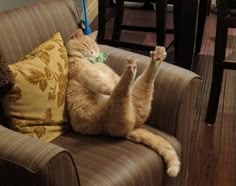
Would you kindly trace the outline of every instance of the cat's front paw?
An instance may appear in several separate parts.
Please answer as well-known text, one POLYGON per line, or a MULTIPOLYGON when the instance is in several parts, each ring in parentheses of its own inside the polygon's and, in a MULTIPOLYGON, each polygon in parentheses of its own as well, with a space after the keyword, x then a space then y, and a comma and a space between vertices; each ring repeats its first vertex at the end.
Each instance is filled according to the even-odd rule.
POLYGON ((102 93, 103 91, 103 94, 107 95, 111 95, 112 91, 112 89, 105 87, 104 86, 102 93))
POLYGON ((166 58, 167 54, 165 48, 165 47, 160 46, 156 46, 155 50, 154 51, 150 51, 150 56, 153 62, 154 61, 162 61, 166 58))
POLYGON ((134 57, 130 56, 128 57, 127 58, 126 68, 133 72, 134 73, 136 73, 137 67, 136 59, 134 57))

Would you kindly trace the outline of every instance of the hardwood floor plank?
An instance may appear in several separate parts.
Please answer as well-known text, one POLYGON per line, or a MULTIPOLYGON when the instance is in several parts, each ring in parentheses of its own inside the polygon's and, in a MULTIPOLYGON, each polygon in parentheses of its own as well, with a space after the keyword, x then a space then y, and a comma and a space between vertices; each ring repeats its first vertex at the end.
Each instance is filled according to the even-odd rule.
POLYGON ((235 71, 229 70, 227 70, 225 74, 226 80, 224 87, 224 95, 221 95, 224 97, 224 101, 223 108, 221 134, 220 138, 219 161, 219 165, 218 169, 222 171, 218 172, 217 180, 218 185, 236 185, 236 174, 235 160, 236 150, 235 146, 236 132, 236 114, 235 116, 236 110, 236 101, 235 97, 236 93, 236 88, 235 84, 236 80, 236 76, 235 71))

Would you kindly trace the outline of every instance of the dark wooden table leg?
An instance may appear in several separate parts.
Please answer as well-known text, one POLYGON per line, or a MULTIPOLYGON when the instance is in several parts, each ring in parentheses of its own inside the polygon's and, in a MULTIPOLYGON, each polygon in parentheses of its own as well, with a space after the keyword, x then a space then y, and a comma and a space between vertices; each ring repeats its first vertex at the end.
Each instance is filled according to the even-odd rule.
POLYGON ((175 16, 176 16, 175 21, 178 23, 175 23, 175 57, 176 65, 183 67, 190 70, 194 59, 196 40, 197 23, 197 19, 199 8, 199 0, 180 0, 175 2, 175 8, 174 6, 175 16))

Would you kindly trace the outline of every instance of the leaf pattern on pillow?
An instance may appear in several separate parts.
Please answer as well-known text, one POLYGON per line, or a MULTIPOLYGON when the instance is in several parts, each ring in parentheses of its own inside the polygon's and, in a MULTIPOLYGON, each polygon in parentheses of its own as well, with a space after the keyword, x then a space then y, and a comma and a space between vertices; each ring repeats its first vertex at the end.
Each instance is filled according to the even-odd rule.
MULTIPOLYGON (((67 77, 65 77, 64 72, 65 65, 67 64, 65 61, 67 61, 67 55, 66 50, 64 47, 60 47, 58 50, 61 54, 60 53, 60 57, 64 62, 64 66, 59 62, 57 62, 59 73, 55 73, 53 69, 49 66, 50 60, 50 54, 47 52, 52 50, 56 47, 55 46, 51 44, 50 44, 40 50, 36 50, 41 54, 39 54, 39 58, 45 63, 46 67, 44 67, 44 72, 41 71, 37 69, 31 68, 29 70, 29 74, 27 75, 23 70, 19 70, 19 72, 23 75, 25 79, 31 83, 31 84, 36 85, 40 88, 40 90, 44 92, 48 87, 48 82, 49 80, 54 81, 54 86, 50 86, 50 92, 48 92, 48 100, 53 100, 57 99, 57 103, 58 107, 62 106, 64 104, 65 100, 65 93, 67 82, 67 77), (45 49, 46 51, 43 50, 45 49), (57 90, 58 87, 58 92, 57 90)), ((34 52, 34 56, 36 55, 34 52)))
POLYGON ((35 127, 32 132, 32 135, 36 135, 36 137, 40 139, 42 137, 46 134, 47 130, 46 127, 42 126, 38 126, 40 127, 35 127))
POLYGON ((49 51, 55 48, 55 46, 51 44, 47 44, 49 45, 45 46, 45 50, 48 50, 49 51))
POLYGON ((56 96, 55 92, 48 92, 48 101, 53 100, 57 99, 56 98, 56 96))
POLYGON ((67 79, 64 74, 64 71, 62 66, 58 61, 57 66, 58 64, 58 68, 60 72, 60 73, 58 77, 58 87, 59 89, 57 95, 57 102, 59 108, 65 101, 65 94, 67 83, 66 79, 67 81, 67 79))
POLYGON ((52 77, 52 72, 47 68, 49 67, 45 67, 44 70, 45 75, 47 79, 51 79, 52 77))
POLYGON ((16 82, 15 86, 9 93, 5 100, 5 110, 10 122, 11 128, 17 131, 45 141, 50 141, 63 133, 68 128, 64 125, 67 123, 67 118, 65 110, 65 93, 68 79, 67 75, 68 71, 68 67, 67 52, 60 34, 56 33, 51 39, 42 44, 24 57, 18 62, 9 66, 13 72, 16 82))
POLYGON ((47 122, 51 121, 53 116, 52 113, 51 108, 48 108, 45 112, 45 121, 47 121, 47 122))
POLYGON ((67 52, 65 47, 61 47, 57 50, 61 53, 60 56, 62 60, 63 58, 64 62, 64 67, 65 69, 67 64, 68 58, 67 52))
MULTIPOLYGON (((20 120, 16 120, 14 121, 15 125, 13 126, 14 130, 18 131, 24 134, 27 134, 32 137, 36 137, 40 139, 41 138, 46 135, 47 129, 45 126, 42 126, 43 121, 41 120, 37 120, 37 125, 32 125, 32 122, 28 121, 28 117, 23 114, 25 113, 20 112, 17 117, 21 119, 20 120)), ((11 121, 11 118, 9 118, 7 119, 11 121)))
POLYGON ((48 52, 43 51, 41 54, 40 56, 39 54, 40 59, 45 63, 50 63, 50 54, 49 56, 48 52))
MULTIPOLYGON (((61 125, 65 122, 61 121, 60 120, 60 124, 52 119, 53 117, 52 111, 51 108, 47 108, 44 113, 45 115, 39 120, 28 121, 28 116, 21 112, 18 113, 17 118, 21 119, 20 120, 16 120, 14 121, 15 125, 13 126, 14 130, 19 131, 24 134, 27 134, 32 137, 36 137, 40 139, 45 136, 47 132, 49 132, 47 127, 42 125, 45 124, 53 126, 54 126, 58 128, 57 126, 61 125), (35 124, 36 123, 38 124, 35 124)), ((60 126, 62 131, 67 127, 60 126)), ((11 118, 10 117, 6 118, 10 121, 11 121, 11 118)))
POLYGON ((10 97, 9 95, 8 100, 11 102, 15 102, 19 100, 22 96, 21 92, 22 92, 21 88, 18 86, 14 85, 10 92, 11 92, 10 97))
POLYGON ((24 76, 24 77, 28 82, 34 85, 38 85, 41 90, 42 91, 44 92, 48 85, 47 79, 49 78, 46 78, 46 74, 37 69, 31 68, 29 70, 29 75, 28 75, 24 72, 21 70, 18 71, 24 76))

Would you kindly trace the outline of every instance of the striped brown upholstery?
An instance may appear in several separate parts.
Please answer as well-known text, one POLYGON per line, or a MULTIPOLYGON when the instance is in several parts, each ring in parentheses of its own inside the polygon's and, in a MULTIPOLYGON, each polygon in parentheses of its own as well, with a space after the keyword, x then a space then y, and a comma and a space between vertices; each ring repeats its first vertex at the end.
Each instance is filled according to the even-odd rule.
POLYGON ((9 63, 14 63, 33 49, 43 42, 47 40, 56 32, 60 32, 65 41, 70 35, 70 34, 78 28, 78 24, 80 20, 78 13, 73 0, 45 0, 37 2, 25 7, 6 11, 0 13, 0 34, 1 38, 0 45, 0 50, 5 53, 6 61, 9 63))
POLYGON ((66 150, 60 147, 50 143, 46 143, 25 135, 20 134, 0 126, 0 176, 1 174, 0 186, 4 185, 8 186, 13 185, 21 186, 32 185, 44 186, 61 185, 65 186, 72 185, 79 185, 79 180, 75 166, 70 153, 66 150))
MULTIPOLYGON (((182 170, 181 174, 187 175, 190 145, 191 131, 194 120, 194 109, 196 104, 197 96, 202 84, 202 80, 198 75, 194 73, 176 66, 166 63, 162 63, 156 78, 155 85, 154 101, 153 102, 151 115, 147 123, 152 126, 156 128, 161 129, 170 134, 177 137, 177 138, 181 143, 183 147, 183 161, 182 170)), ((106 63, 112 68, 119 74, 121 74, 125 64, 126 57, 131 55, 138 59, 137 75, 139 75, 145 67, 150 60, 150 58, 142 55, 137 54, 127 51, 103 45, 101 45, 102 50, 110 54, 106 63)), ((178 176, 178 179, 173 180, 168 178, 166 179, 168 183, 167 185, 187 185, 187 176, 182 176, 178 176)))
MULTIPOLYGON (((93 186, 97 185, 106 186, 118 186, 122 185, 131 186, 159 186, 163 185, 163 176, 166 170, 162 160, 158 154, 143 145, 134 143, 120 138, 116 139, 111 137, 93 136, 84 136, 73 133, 68 133, 54 140, 53 143, 63 147, 69 149, 76 163, 80 178, 81 185, 86 185, 93 186)), ((146 128, 162 136, 170 142, 180 154, 181 150, 180 144, 175 138, 146 126, 146 128)))

